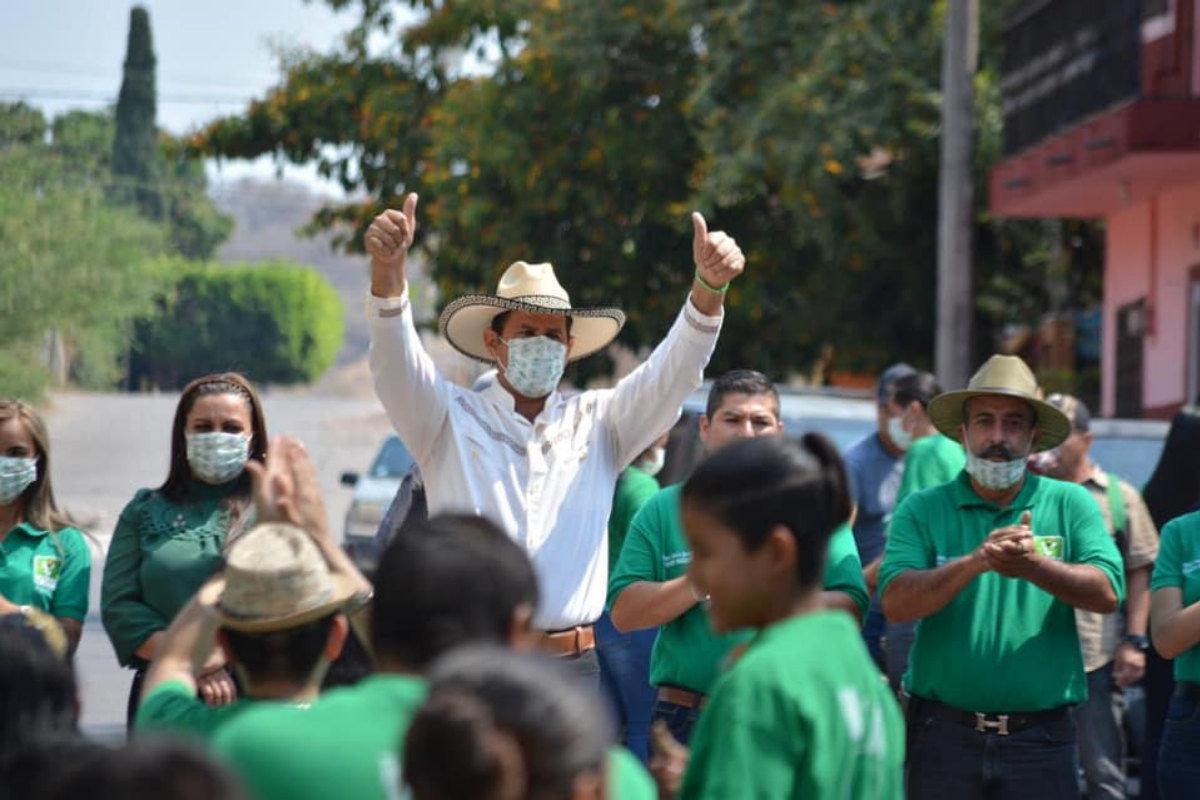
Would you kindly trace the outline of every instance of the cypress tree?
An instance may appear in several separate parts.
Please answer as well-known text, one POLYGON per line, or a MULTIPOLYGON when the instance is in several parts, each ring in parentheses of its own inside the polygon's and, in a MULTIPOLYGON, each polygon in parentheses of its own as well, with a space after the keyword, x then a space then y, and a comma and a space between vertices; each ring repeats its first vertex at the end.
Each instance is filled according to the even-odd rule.
POLYGON ((125 201, 133 202, 143 215, 151 219, 161 219, 166 211, 161 195, 161 167, 156 125, 155 57, 152 46, 149 16, 145 8, 136 5, 131 11, 129 32, 123 76, 116 112, 117 129, 114 140, 112 164, 115 195, 125 201))

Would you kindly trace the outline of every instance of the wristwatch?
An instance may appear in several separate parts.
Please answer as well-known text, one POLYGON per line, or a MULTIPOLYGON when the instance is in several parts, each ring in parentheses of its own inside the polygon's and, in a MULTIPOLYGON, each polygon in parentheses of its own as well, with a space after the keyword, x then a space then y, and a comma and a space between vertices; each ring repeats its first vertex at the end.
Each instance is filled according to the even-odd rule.
POLYGON ((1148 650, 1150 646, 1150 642, 1147 636, 1135 634, 1126 634, 1122 639, 1122 643, 1129 643, 1133 645, 1139 650, 1144 652, 1148 650))

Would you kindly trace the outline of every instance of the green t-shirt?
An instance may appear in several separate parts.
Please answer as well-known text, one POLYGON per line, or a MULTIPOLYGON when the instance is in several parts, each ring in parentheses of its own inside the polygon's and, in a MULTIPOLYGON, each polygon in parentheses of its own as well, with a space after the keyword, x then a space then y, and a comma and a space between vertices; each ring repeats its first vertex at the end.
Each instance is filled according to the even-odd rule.
POLYGON ((718 680, 693 734, 690 758, 680 796, 681 800, 744 798, 812 800, 900 800, 903 795, 904 727, 898 704, 881 679, 854 624, 844 614, 825 611, 790 618, 766 628, 731 669, 718 680))
POLYGON ((630 466, 619 477, 615 492, 607 529, 608 533, 608 574, 612 575, 616 567, 628 530, 633 518, 640 509, 660 488, 656 478, 637 467, 630 466))
MULTIPOLYGON (((988 572, 975 579, 939 612, 920 620, 904 683, 910 693, 969 711, 991 713, 1030 712, 1083 702, 1088 693, 1073 608, 1028 581, 988 572)), ((978 497, 964 471, 952 482, 917 493, 900 504, 893 515, 880 575, 880 596, 895 577, 906 570, 928 570, 971 553, 994 529, 1017 524, 1026 509, 1032 512, 1031 524, 1039 551, 1068 562, 1096 566, 1107 576, 1120 600, 1125 595, 1123 562, 1092 495, 1084 486, 1027 473, 1023 487, 1010 506, 1004 510, 978 497)))
MULTIPOLYGON (((1167 523, 1162 530, 1159 550, 1151 581, 1151 591, 1165 588, 1179 588, 1182 593, 1182 603, 1185 608, 1200 600, 1200 512, 1194 512, 1176 518, 1167 523)), ((1200 644, 1177 656, 1174 662, 1174 676, 1176 680, 1200 683, 1200 644)))
POLYGON ((88 611, 91 555, 83 534, 75 528, 63 528, 52 534, 25 522, 11 529, 0 544, 0 594, 12 603, 34 607, 56 617, 84 620, 88 611))
MULTIPOLYGON (((691 551, 682 527, 680 507, 681 483, 657 492, 634 517, 617 566, 610 578, 608 599, 610 608, 625 588, 638 581, 663 582, 685 575, 691 559, 691 551)), ((746 631, 718 637, 712 630, 706 612, 698 604, 676 619, 661 627, 652 652, 650 681, 656 686, 666 684, 704 693, 708 692, 730 650, 749 640, 752 634, 746 631)), ((829 544, 823 582, 825 590, 843 592, 854 598, 864 619, 870 602, 851 528, 844 524, 834 534, 829 544)))
POLYGON ((657 788, 652 777, 638 759, 624 747, 614 747, 609 751, 608 770, 608 783, 605 794, 608 800, 657 800, 657 788))
POLYGON ((167 681, 155 687, 144 699, 137 709, 134 727, 137 735, 168 733, 206 741, 212 739, 218 729, 259 702, 242 698, 229 705, 210 707, 196 695, 195 691, 180 681, 167 681))
MULTIPOLYGON (((188 486, 190 501, 177 505, 157 491, 140 489, 120 515, 108 552, 102 581, 101 608, 103 623, 121 665, 144 663, 133 654, 150 635, 166 628, 186 602, 222 564, 222 550, 228 530, 237 521, 227 502, 242 482, 235 480, 217 487, 193 480, 188 486)), ((247 512, 244 527, 251 526, 251 512, 247 512)))
POLYGON ((218 758, 240 776, 256 800, 325 800, 340 797, 362 800, 394 800, 401 797, 401 756, 403 738, 428 689, 421 677, 378 673, 353 686, 332 690, 314 701, 307 710, 283 707, 255 707, 223 726, 213 741, 218 758))
POLYGON ((964 469, 966 460, 964 448, 960 443, 944 435, 937 433, 914 441, 906 453, 904 470, 901 484, 896 497, 896 507, 911 494, 946 483, 954 479, 964 469))

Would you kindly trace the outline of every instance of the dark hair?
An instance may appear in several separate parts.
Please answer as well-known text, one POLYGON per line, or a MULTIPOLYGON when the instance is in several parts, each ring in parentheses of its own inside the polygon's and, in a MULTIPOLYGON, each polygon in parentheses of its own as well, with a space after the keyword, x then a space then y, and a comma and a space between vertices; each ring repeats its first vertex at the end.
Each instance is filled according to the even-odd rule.
POLYGON ((1160 530, 1170 520, 1196 509, 1200 502, 1200 408, 1192 406, 1179 410, 1171 422, 1158 463, 1143 490, 1143 496, 1155 524, 1160 530))
MULTIPOLYGON (((505 322, 509 317, 512 312, 511 310, 506 310, 493 317, 490 323, 490 328, 497 336, 501 336, 505 322)), ((566 336, 570 336, 573 321, 573 317, 568 314, 564 315, 566 322, 566 336)), ((549 314, 554 312, 545 312, 549 314)))
POLYGON ((409 668, 422 670, 451 648, 468 643, 507 644, 515 610, 524 603, 536 608, 538 595, 537 576, 527 554, 496 525, 483 517, 463 515, 440 515, 405 527, 384 550, 377 568, 372 616, 372 645, 377 658, 396 658, 409 668))
MULTIPOLYGON (((187 487, 193 475, 187 460, 185 430, 187 417, 199 397, 223 394, 232 394, 244 398, 250 411, 252 440, 249 457, 260 462, 264 462, 268 439, 267 429, 260 399, 247 378, 240 374, 231 372, 208 375, 197 379, 188 384, 182 392, 177 406, 172 427, 170 464, 168 476, 158 491, 174 503, 186 499, 187 487)), ((237 496, 248 499, 251 485, 248 473, 240 476, 237 496)))
POLYGON ((412 720, 403 749, 404 779, 416 800, 499 800, 516 796, 527 800, 569 800, 576 778, 589 772, 600 774, 613 739, 606 713, 594 692, 587 692, 548 657, 489 648, 472 647, 451 654, 432 669, 430 695, 412 720))
POLYGON ((877 405, 886 406, 891 396, 894 384, 900 379, 916 372, 915 368, 905 362, 897 362, 884 369, 879 378, 876 387, 877 405))
POLYGON ((232 655, 246 672, 251 681, 278 680, 300 683, 308 679, 324 653, 336 614, 332 614, 294 628, 264 633, 251 633, 225 628, 221 631, 232 655))
POLYGON ((83 797, 93 800, 127 800, 131 798, 154 798, 158 800, 245 800, 248 796, 234 779, 219 765, 192 745, 164 738, 137 740, 124 748, 95 747, 72 754, 72 759, 59 759, 54 775, 48 776, 39 788, 38 800, 76 800, 83 797))
POLYGON ((776 417, 779 413, 779 397, 777 389, 767 376, 757 371, 745 369, 737 369, 725 373, 713 381, 708 394, 705 415, 711 420, 721 406, 726 396, 732 394, 741 394, 753 396, 766 395, 771 397, 775 407, 776 417))
POLYGON ((776 526, 785 526, 796 539, 798 547, 798 582, 802 591, 820 583, 827 544, 834 530, 849 518, 851 508, 846 471, 835 444, 821 434, 809 433, 797 441, 782 437, 768 437, 740 440, 724 447, 702 462, 682 488, 682 501, 704 510, 738 535, 746 552, 760 548, 776 526))
POLYGON ((914 401, 919 402, 923 410, 927 409, 932 399, 942 393, 942 389, 935 376, 928 372, 918 372, 901 378, 894 382, 892 393, 892 401, 902 408, 906 408, 914 401))
POLYGON ((19 745, 39 738, 70 735, 77 731, 77 687, 71 664, 55 653, 41 632, 30 626, 22 614, 0 616, 0 754, 8 753, 19 745))

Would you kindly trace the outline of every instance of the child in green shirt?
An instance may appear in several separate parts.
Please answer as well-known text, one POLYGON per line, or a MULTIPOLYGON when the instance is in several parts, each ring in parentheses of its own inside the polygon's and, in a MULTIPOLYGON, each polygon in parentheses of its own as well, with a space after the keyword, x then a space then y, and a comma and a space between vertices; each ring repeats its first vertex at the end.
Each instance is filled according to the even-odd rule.
POLYGON ((730 444, 701 465, 682 489, 682 517, 693 554, 687 578, 711 597, 710 619, 718 633, 752 627, 760 632, 734 666, 717 681, 698 723, 680 797, 684 799, 750 797, 856 800, 901 798, 903 789, 904 732, 898 705, 881 681, 851 618, 823 608, 820 591, 824 555, 833 531, 851 514, 847 477, 833 443, 811 433, 798 442, 775 438, 750 439, 730 444))

